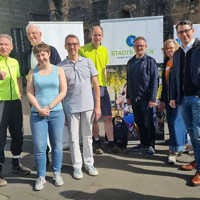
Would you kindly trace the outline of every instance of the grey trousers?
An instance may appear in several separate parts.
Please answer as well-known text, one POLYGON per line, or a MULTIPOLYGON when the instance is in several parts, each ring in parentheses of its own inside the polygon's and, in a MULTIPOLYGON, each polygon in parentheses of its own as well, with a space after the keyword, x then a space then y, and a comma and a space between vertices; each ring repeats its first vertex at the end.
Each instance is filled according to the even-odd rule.
POLYGON ((70 146, 72 162, 73 168, 81 168, 84 160, 84 164, 88 166, 93 166, 94 162, 93 156, 92 137, 92 127, 94 118, 93 115, 93 111, 87 111, 85 112, 69 114, 67 114, 69 132, 70 134, 70 146), (79 139, 79 138, 81 134, 83 145, 83 162, 82 160, 82 156, 81 155, 79 139))

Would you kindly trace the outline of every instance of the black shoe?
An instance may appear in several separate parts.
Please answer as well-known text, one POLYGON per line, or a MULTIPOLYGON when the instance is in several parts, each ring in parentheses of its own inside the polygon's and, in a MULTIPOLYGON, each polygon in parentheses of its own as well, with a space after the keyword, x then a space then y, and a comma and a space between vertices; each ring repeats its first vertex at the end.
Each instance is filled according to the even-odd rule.
POLYGON ((24 175, 22 176, 30 175, 31 174, 31 170, 29 168, 25 167, 21 164, 15 166, 14 164, 12 167, 12 173, 15 174, 24 175))
POLYGON ((109 141, 108 144, 108 150, 112 153, 118 153, 122 152, 122 149, 116 145, 113 141, 109 141))
POLYGON ((93 146, 93 150, 95 154, 103 154, 104 152, 101 146, 100 140, 98 141, 94 141, 93 146))
POLYGON ((144 145, 140 144, 137 145, 131 148, 131 151, 136 152, 144 151, 145 149, 144 145))
POLYGON ((145 150, 145 154, 150 155, 155 155, 155 151, 154 147, 150 146, 148 147, 146 147, 145 150))

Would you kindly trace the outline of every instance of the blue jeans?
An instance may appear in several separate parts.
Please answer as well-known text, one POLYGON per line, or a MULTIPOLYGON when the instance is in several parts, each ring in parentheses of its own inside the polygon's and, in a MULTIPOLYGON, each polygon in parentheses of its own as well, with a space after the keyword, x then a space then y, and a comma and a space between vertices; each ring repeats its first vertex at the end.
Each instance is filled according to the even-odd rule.
POLYGON ((50 142, 52 149, 52 158, 53 172, 59 172, 61 171, 62 161, 62 140, 64 125, 64 119, 65 119, 63 110, 59 111, 51 111, 49 116, 47 117, 40 117, 37 112, 32 112, 31 114, 30 123, 32 134, 33 145, 34 149, 34 153, 37 171, 37 175, 45 177, 46 171, 46 160, 47 138, 49 133, 49 136, 50 142))
POLYGON ((169 134, 169 150, 173 152, 179 152, 184 150, 184 146, 186 142, 186 129, 184 121, 182 115, 181 111, 181 107, 180 105, 175 108, 171 108, 166 102, 166 115, 168 124, 169 134))
POLYGON ((191 139, 192 147, 193 145, 195 159, 197 163, 197 171, 200 172, 200 98, 195 96, 185 96, 183 99, 182 104, 183 111, 182 109, 182 111, 184 120, 191 139))

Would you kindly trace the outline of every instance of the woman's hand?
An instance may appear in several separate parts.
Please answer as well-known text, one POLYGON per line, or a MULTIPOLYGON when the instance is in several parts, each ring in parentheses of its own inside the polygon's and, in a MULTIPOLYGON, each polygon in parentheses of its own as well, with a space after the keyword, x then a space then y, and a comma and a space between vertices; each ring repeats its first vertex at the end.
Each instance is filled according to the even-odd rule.
POLYGON ((39 115, 39 116, 44 117, 48 117, 50 113, 50 111, 49 107, 46 107, 42 108, 38 111, 39 115))
POLYGON ((157 103, 152 101, 149 101, 148 103, 148 107, 151 108, 152 108, 157 106, 157 103))
POLYGON ((64 124, 67 128, 68 124, 68 121, 66 117, 65 119, 65 123, 64 124))

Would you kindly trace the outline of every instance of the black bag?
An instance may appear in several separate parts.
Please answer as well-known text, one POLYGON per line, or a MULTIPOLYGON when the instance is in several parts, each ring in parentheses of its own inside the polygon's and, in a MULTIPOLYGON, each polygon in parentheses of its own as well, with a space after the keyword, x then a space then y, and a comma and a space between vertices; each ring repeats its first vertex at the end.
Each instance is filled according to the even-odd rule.
POLYGON ((113 127, 114 140, 115 144, 121 148, 126 148, 128 141, 128 128, 125 122, 120 116, 117 116, 112 119, 113 127))

